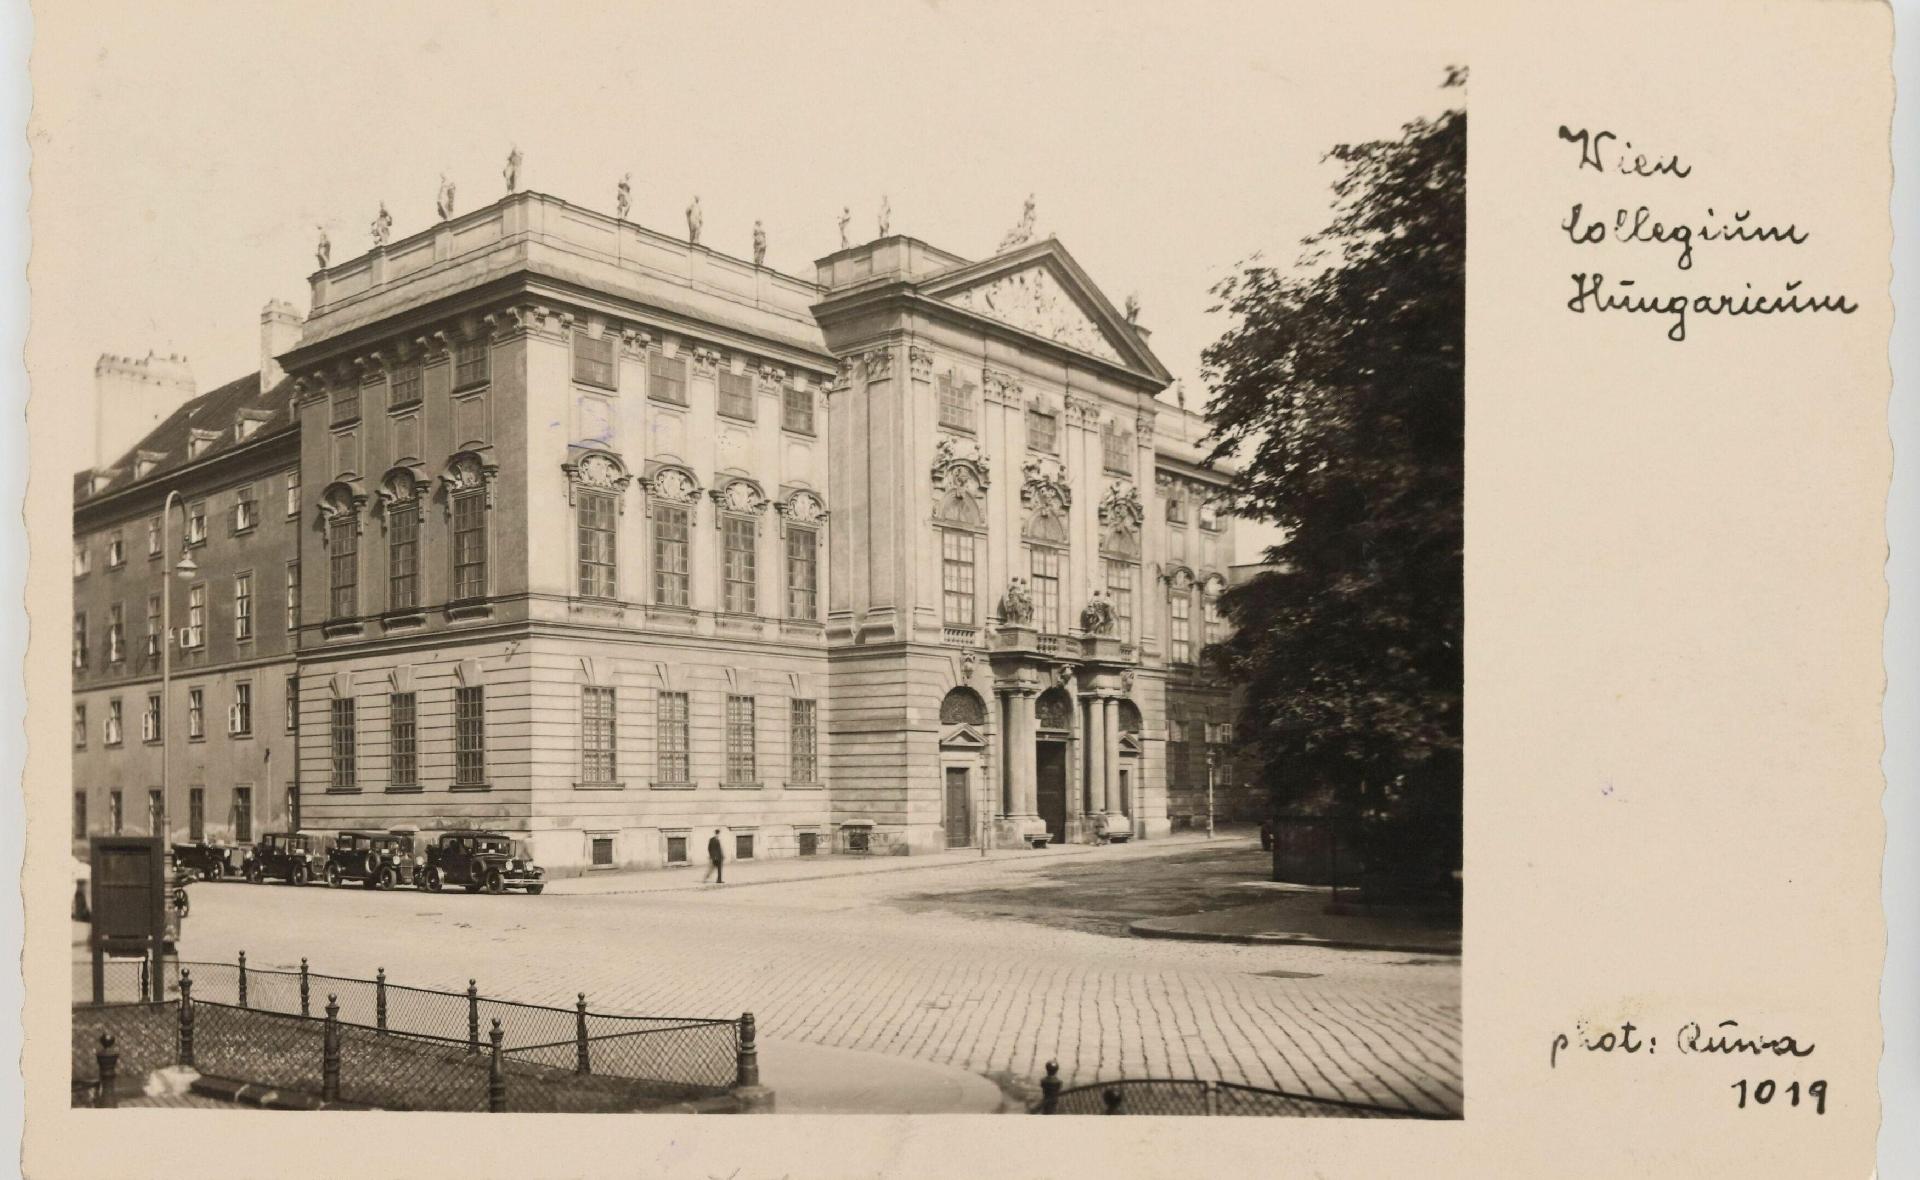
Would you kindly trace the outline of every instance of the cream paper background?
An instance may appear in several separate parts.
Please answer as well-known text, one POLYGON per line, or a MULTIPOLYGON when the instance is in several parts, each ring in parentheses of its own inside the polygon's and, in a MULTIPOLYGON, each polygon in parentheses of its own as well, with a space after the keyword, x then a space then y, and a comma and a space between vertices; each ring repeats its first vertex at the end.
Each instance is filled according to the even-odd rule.
MULTIPOLYGON (((1883 511, 1892 455, 1888 440, 1890 12, 1873 2, 1456 5, 1443 9, 1472 65, 1468 365, 1466 1120, 1448 1125, 1347 1121, 577 1117, 76 1112, 66 1109, 67 554, 71 457, 86 451, 61 403, 79 390, 33 388, 28 755, 26 1169, 29 1176, 377 1174, 711 1176, 1022 1175, 1861 1176, 1872 1169, 1879 1045, 1883 511), (1600 270, 1676 291, 1763 289, 1795 276, 1859 300, 1859 314, 1741 321, 1694 317, 1683 345, 1652 317, 1573 317, 1563 309, 1572 270, 1600 270), (1744 207, 1812 231, 1801 248, 1699 246, 1691 273, 1656 246, 1574 252, 1555 228, 1576 199, 1595 209, 1647 201, 1671 208, 1744 207), (1559 124, 1607 128, 1695 166, 1687 182, 1577 173, 1559 124), (1680 1023, 1728 1020, 1819 1046, 1805 1062, 1723 1061, 1664 1052, 1680 1023), (1624 1018, 1662 1041, 1657 1056, 1569 1054, 1547 1069, 1552 1035, 1624 1018), (1738 1077, 1829 1082, 1828 1114, 1781 1106, 1737 1111, 1730 1085, 1738 1077)), ((93 9, 43 4, 33 84, 41 95, 74 84, 93 9)), ((356 76, 351 47, 377 24, 310 48, 345 119, 382 80, 356 76)), ((71 232, 67 194, 35 188, 36 233, 71 232)), ((1371 35, 1383 44, 1425 33, 1407 9, 1380 7, 1371 35)), ((271 15, 206 55, 257 52, 271 15)), ((72 347, 36 323, 30 359, 72 347)), ((887 19, 877 7, 822 9, 822 20, 887 19)), ((1273 13, 1275 38, 1296 36, 1306 10, 1273 13)), ((1123 4, 1088 14, 1090 22, 1129 20, 1123 4)), ((164 175, 140 200, 165 205, 164 175)), ((446 4, 449 21, 482 10, 446 4)))

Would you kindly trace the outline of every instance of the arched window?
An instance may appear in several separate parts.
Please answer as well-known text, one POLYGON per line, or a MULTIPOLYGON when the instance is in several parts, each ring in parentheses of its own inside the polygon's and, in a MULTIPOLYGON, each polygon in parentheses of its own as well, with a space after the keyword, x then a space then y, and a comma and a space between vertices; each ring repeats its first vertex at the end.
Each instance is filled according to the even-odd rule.
POLYGON ((985 517, 976 480, 956 468, 952 487, 940 499, 936 514, 942 559, 942 622, 946 626, 971 627, 977 624, 977 571, 980 536, 985 527, 985 517))
POLYGON ((1036 716, 1038 727, 1043 730, 1066 731, 1072 729, 1073 709, 1072 699, 1063 689, 1056 687, 1043 692, 1036 701, 1036 716))
POLYGON ((940 709, 940 722, 943 726, 962 725, 983 726, 986 721, 986 706, 980 695, 967 687, 956 687, 947 693, 942 701, 940 709))

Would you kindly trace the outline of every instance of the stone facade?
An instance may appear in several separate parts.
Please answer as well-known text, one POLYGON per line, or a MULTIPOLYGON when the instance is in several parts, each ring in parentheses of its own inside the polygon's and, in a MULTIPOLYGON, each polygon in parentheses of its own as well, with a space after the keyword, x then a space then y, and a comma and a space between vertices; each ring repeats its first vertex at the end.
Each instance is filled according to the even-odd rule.
MULTIPOLYGON (((1052 238, 972 262, 897 235, 823 258, 808 282, 537 193, 516 194, 316 273, 299 343, 269 358, 287 377, 261 397, 285 417, 281 454, 298 474, 297 508, 248 543, 277 546, 274 564, 249 553, 218 558, 299 570, 295 644, 280 635, 273 693, 297 670, 296 732, 266 757, 297 785, 298 822, 313 830, 484 825, 514 833, 555 873, 700 860, 716 828, 735 857, 930 850, 960 844, 1161 835, 1192 803, 1168 787, 1169 715, 1219 736, 1227 698, 1193 669, 1231 552, 1230 522, 1200 509, 1227 477, 1199 463, 1200 419, 1157 399, 1169 377, 1145 342, 1052 238), (1175 524, 1167 503, 1183 498, 1192 519, 1175 524)), ((78 753, 76 775, 106 780, 107 751, 78 753)), ((107 520, 88 495, 76 511, 76 540, 107 520)), ((246 659, 215 648, 205 669, 239 676, 246 659)), ((144 474, 107 498, 165 493, 144 474)), ((99 694, 87 670, 76 673, 76 704, 99 694)), ((223 742, 235 782, 250 754, 223 742)))

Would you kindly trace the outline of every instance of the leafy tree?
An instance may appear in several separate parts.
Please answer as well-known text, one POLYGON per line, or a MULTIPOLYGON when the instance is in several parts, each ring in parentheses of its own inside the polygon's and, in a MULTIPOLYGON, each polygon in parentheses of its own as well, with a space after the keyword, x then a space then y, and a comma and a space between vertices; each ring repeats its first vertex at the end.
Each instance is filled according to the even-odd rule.
POLYGON ((1233 324, 1203 355, 1216 458, 1241 457, 1234 509, 1281 526, 1286 539, 1268 551, 1269 569, 1223 597, 1236 632, 1210 655, 1244 692, 1241 731, 1264 764, 1278 811, 1333 816, 1366 865, 1369 890, 1427 885, 1460 863, 1466 114, 1457 109, 1407 124, 1398 139, 1337 146, 1329 155, 1343 164, 1330 226, 1305 240, 1301 265, 1283 271, 1252 260, 1215 290, 1233 324))

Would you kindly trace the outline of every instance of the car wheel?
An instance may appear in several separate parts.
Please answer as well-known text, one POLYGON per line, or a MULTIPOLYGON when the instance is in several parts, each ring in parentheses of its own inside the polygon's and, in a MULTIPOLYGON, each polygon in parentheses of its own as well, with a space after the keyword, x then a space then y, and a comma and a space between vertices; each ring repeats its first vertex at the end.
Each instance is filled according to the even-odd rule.
POLYGON ((338 887, 341 883, 341 879, 339 871, 337 867, 331 864, 325 869, 324 880, 328 887, 338 887))
POLYGON ((392 866, 385 866, 380 872, 378 879, 378 888, 382 890, 390 890, 394 888, 396 881, 395 871, 392 866))
POLYGON ((291 870, 288 877, 288 884, 299 887, 307 885, 308 875, 307 868, 303 865, 296 865, 291 870))
POLYGON ((185 889, 175 890, 174 901, 179 917, 183 919, 188 916, 190 905, 189 896, 185 889))
POLYGON ((491 869, 487 874, 485 881, 486 891, 491 894, 499 894, 505 891, 504 879, 499 869, 491 869))
POLYGON ((530 885, 525 887, 525 892, 529 895, 539 895, 545 886, 536 884, 537 885, 530 885))
POLYGON ((439 870, 436 868, 428 867, 421 878, 421 886, 429 892, 440 892, 443 886, 443 882, 439 870))
POLYGON ((264 883, 264 875, 260 867, 256 865, 249 868, 246 873, 246 877, 249 883, 257 885, 264 883))

